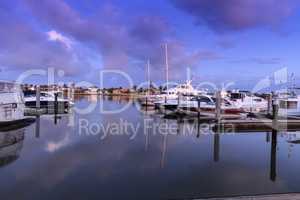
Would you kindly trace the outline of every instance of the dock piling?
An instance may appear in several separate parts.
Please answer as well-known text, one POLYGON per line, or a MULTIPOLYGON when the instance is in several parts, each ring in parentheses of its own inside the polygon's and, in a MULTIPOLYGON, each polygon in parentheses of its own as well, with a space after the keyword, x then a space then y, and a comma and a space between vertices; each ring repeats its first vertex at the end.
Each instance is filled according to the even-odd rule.
POLYGON ((273 96, 272 93, 268 95, 267 98, 268 104, 267 111, 267 115, 271 115, 272 105, 272 100, 273 96))
POLYGON ((273 129, 277 129, 278 121, 278 116, 279 108, 278 101, 275 99, 273 99, 272 104, 272 108, 273 124, 273 129))
POLYGON ((40 107, 40 86, 37 86, 36 89, 36 108, 39 109, 40 107))
POLYGON ((198 122, 200 118, 200 115, 201 103, 199 98, 197 98, 197 102, 198 106, 197 104, 198 110, 197 108, 198 116, 198 122))
POLYGON ((222 102, 221 97, 221 92, 219 91, 217 91, 216 96, 216 119, 218 123, 220 122, 221 118, 221 100, 222 102))

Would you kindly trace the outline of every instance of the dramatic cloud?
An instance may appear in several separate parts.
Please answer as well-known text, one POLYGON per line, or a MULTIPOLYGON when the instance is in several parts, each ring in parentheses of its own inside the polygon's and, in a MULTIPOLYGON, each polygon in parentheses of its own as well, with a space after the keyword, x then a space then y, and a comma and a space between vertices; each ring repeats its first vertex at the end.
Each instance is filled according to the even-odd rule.
POLYGON ((268 27, 272 27, 276 26, 282 22, 286 18, 292 15, 294 10, 298 3, 297 0, 287 0, 283 1, 273 0, 204 0, 171 0, 175 5, 177 7, 190 14, 195 17, 198 24, 204 23, 216 31, 221 32, 229 30, 243 30, 255 27, 263 26, 268 27))
POLYGON ((51 67, 64 70, 66 75, 73 75, 80 74, 87 68, 91 67, 88 61, 90 55, 83 49, 75 47, 71 50, 71 40, 56 31, 45 32, 37 29, 24 19, 25 17, 18 13, 15 5, 12 3, 3 4, 1 1, 0 6, 1 10, 0 15, 0 26, 2 27, 0 30, 0 67, 12 70, 15 69, 19 70, 38 69, 45 69, 51 67))
POLYGON ((195 63, 197 58, 201 58, 204 56, 196 56, 192 54, 188 54, 188 51, 184 44, 179 42, 174 33, 175 32, 168 22, 161 16, 148 14, 140 16, 128 17, 128 14, 123 12, 119 9, 111 4, 105 5, 92 16, 85 16, 65 2, 60 0, 46 0, 42 1, 26 0, 26 6, 36 18, 51 28, 70 36, 76 40, 94 47, 102 56, 104 67, 123 69, 127 70, 131 67, 140 65, 144 66, 145 61, 150 59, 155 68, 161 68, 164 62, 164 57, 163 44, 167 42, 170 44, 170 63, 175 68, 183 68, 183 65, 195 63))

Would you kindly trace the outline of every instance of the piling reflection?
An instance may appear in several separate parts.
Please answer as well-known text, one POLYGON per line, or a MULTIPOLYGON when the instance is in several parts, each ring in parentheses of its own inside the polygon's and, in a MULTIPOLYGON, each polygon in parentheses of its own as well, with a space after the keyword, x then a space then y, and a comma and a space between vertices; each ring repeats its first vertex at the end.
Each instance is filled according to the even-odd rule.
POLYGON ((276 164, 277 158, 277 130, 273 130, 272 133, 271 150, 271 154, 270 159, 271 157, 270 172, 270 179, 274 182, 276 181, 277 173, 276 174, 277 169, 276 171, 277 162, 276 164))
POLYGON ((40 137, 40 116, 38 116, 36 117, 35 132, 35 137, 38 138, 40 137))
MULTIPOLYGON (((195 131, 193 135, 189 134, 188 136, 193 136, 200 139, 202 132, 201 128, 202 124, 198 121, 200 120, 192 121, 182 120, 178 119, 174 119, 170 120, 170 119, 157 118, 155 119, 164 123, 177 123, 177 134, 172 134, 169 136, 169 134, 162 135, 161 157, 160 168, 164 168, 166 163, 166 159, 168 148, 168 137, 185 136, 188 135, 184 131, 184 126, 195 126, 195 131)), ((265 132, 265 144, 271 144, 270 159, 270 166, 269 170, 270 174, 269 174, 271 182, 276 182, 277 178, 277 162, 278 130, 273 128, 272 132, 265 132)), ((220 149, 221 143, 221 138, 223 134, 226 135, 222 126, 219 124, 214 130, 216 131, 210 135, 206 135, 206 137, 213 137, 213 162, 220 162, 221 148, 220 149)), ((151 136, 151 132, 149 128, 146 131, 145 147, 146 151, 148 150, 151 136)), ((300 140, 294 140, 292 141, 288 141, 288 143, 295 144, 299 142, 300 140)), ((145 114, 150 120, 152 115, 152 117, 156 116, 152 114, 150 115, 145 114)), ((233 134, 240 134, 245 133, 243 129, 242 133, 236 132, 233 134)), ((152 121, 152 123, 155 123, 154 117, 152 121)), ((157 120, 156 123, 160 123, 157 120)), ((291 146, 288 147, 291 148, 291 146)))
POLYGON ((217 162, 219 161, 220 157, 220 133, 216 133, 215 135, 214 133, 214 161, 217 162))

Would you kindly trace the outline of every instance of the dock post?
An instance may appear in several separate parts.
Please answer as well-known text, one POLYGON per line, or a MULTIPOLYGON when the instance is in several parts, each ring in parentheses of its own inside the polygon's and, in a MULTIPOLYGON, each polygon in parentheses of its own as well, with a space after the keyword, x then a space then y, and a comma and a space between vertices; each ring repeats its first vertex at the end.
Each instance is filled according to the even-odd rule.
POLYGON ((217 91, 216 96, 216 119, 218 123, 220 122, 221 118, 221 100, 222 102, 221 98, 221 94, 220 91, 217 91))
POLYGON ((273 99, 272 104, 272 108, 273 124, 273 129, 276 129, 277 131, 278 120, 278 116, 279 108, 278 101, 275 99, 273 99))
POLYGON ((36 86, 36 108, 39 109, 40 107, 40 86, 36 86))
POLYGON ((272 93, 267 96, 268 104, 267 111, 267 115, 271 115, 272 105, 272 100, 273 96, 272 93))
POLYGON ((198 108, 197 110, 198 114, 198 123, 200 123, 199 118, 200 120, 200 115, 201 103, 199 98, 197 98, 197 100, 198 106, 197 104, 198 108))

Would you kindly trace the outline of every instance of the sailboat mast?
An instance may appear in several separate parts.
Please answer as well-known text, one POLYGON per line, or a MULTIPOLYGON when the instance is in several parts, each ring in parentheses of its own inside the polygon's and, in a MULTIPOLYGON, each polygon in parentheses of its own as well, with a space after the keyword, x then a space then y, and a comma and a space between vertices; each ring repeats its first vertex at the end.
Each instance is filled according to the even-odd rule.
POLYGON ((149 96, 149 91, 151 88, 150 74, 150 61, 148 58, 147 67, 147 72, 148 86, 148 94, 149 96))
POLYGON ((166 87, 168 91, 169 79, 169 72, 168 74, 169 68, 168 53, 168 45, 166 42, 165 47, 165 57, 166 71, 166 87))

